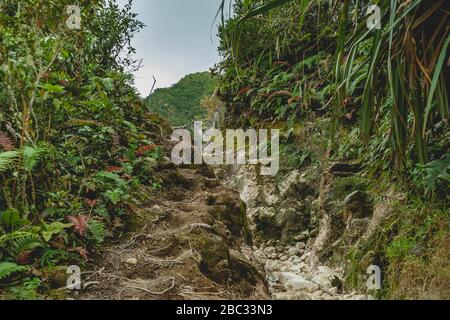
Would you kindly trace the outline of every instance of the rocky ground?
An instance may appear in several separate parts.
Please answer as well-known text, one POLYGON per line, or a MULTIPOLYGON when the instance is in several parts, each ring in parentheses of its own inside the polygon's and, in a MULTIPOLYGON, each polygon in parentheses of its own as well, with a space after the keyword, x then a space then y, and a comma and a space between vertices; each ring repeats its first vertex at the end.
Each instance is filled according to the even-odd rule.
POLYGON ((298 242, 295 246, 285 246, 275 242, 269 242, 253 248, 252 256, 265 265, 265 272, 272 298, 278 300, 364 300, 373 299, 372 296, 357 294, 356 292, 348 293, 343 293, 343 283, 344 271, 340 268, 334 270, 327 266, 320 265, 316 266, 311 263, 312 249, 302 242, 298 242))
POLYGON ((290 300, 366 300, 374 297, 353 292, 344 292, 344 265, 338 250, 329 249, 331 244, 344 250, 347 243, 361 237, 371 224, 373 208, 369 202, 365 202, 363 192, 347 189, 340 195, 329 182, 330 178, 315 167, 286 173, 282 178, 264 177, 257 174, 257 166, 247 166, 220 168, 199 167, 175 168, 167 159, 167 167, 162 172, 166 190, 152 197, 153 201, 145 206, 137 206, 132 230, 100 252, 83 276, 83 290, 74 294, 74 299, 267 299, 290 300), (345 211, 346 221, 335 222, 336 207, 345 211), (364 228, 358 229, 353 228, 355 221, 362 221, 364 228), (359 231, 357 236, 346 234, 349 229, 359 231))
POLYGON ((253 233, 255 240, 254 247, 244 250, 246 256, 263 264, 271 298, 279 300, 362 300, 373 299, 373 297, 352 292, 343 292, 344 267, 335 265, 334 268, 324 265, 318 255, 315 235, 320 234, 320 204, 318 199, 320 192, 320 173, 318 168, 309 168, 303 172, 293 171, 286 174, 280 179, 259 176, 256 167, 246 166, 241 166, 222 174, 229 185, 233 187, 240 192, 241 198, 247 207, 247 215, 249 219, 249 226, 253 233), (287 245, 282 243, 292 243, 287 245))

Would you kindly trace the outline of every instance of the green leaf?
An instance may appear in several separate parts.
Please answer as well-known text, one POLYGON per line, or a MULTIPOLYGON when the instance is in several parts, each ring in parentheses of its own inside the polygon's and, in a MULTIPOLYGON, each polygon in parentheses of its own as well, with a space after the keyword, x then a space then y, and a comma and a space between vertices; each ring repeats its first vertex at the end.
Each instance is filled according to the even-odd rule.
POLYGON ((50 93, 60 93, 64 91, 64 87, 57 85, 53 85, 49 83, 39 86, 43 89, 50 93))
POLYGON ((53 222, 52 224, 48 225, 44 225, 44 230, 42 231, 42 235, 45 241, 50 241, 53 235, 58 234, 64 230, 64 229, 74 226, 71 224, 66 224, 59 222, 53 222))
POLYGON ((450 43, 450 35, 449 35, 446 40, 441 51, 438 61, 436 65, 429 94, 426 108, 425 112, 423 133, 424 135, 427 128, 426 124, 427 124, 430 112, 431 112, 433 99, 439 80, 441 72, 445 62, 446 62, 447 52, 448 47, 450 43))
POLYGON ((103 224, 95 220, 91 219, 88 224, 89 234, 97 244, 101 244, 106 236, 105 228, 103 224))
POLYGON ((47 149, 38 147, 38 148, 33 147, 29 146, 25 146, 23 149, 23 154, 24 158, 23 160, 25 169, 30 172, 32 171, 39 161, 41 157, 46 151, 46 150, 47 149))
POLYGON ((23 225, 27 223, 27 220, 21 218, 19 211, 15 209, 8 209, 1 214, 0 218, 0 222, 5 225, 9 227, 15 227, 23 225))

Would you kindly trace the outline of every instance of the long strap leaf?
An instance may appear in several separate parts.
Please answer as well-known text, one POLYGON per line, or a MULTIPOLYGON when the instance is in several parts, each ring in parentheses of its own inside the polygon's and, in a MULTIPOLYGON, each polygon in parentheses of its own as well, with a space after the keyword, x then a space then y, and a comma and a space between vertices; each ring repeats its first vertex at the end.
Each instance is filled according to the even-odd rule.
MULTIPOLYGON (((423 134, 424 136, 426 130, 429 116, 432 109, 434 96, 440 77, 441 72, 443 68, 447 54, 447 50, 450 43, 450 35, 449 35, 446 40, 442 49, 438 60, 435 69, 431 85, 426 108, 425 112, 423 134)), ((447 108, 448 110, 448 105, 447 108)))

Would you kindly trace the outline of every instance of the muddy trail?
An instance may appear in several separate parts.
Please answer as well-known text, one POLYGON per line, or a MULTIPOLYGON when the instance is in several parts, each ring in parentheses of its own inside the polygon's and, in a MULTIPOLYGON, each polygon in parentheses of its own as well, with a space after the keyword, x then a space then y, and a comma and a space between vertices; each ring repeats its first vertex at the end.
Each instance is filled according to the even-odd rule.
POLYGON ((130 232, 102 249, 83 275, 83 290, 75 293, 74 299, 169 299, 173 300, 224 299, 270 299, 262 265, 248 259, 241 253, 241 248, 251 243, 246 226, 245 209, 239 198, 239 194, 222 184, 207 166, 195 169, 184 168, 173 170, 168 174, 174 183, 168 191, 159 194, 159 198, 149 207, 136 209, 136 231, 130 232))
MULTIPOLYGON (((282 238, 268 240, 264 238, 264 231, 254 230, 255 212, 264 211, 266 215, 272 209, 265 207, 270 200, 282 216, 286 208, 296 210, 303 214, 302 209, 297 209, 292 196, 285 197, 282 203, 277 201, 280 191, 273 191, 273 185, 254 176, 254 168, 240 168, 234 173, 222 174, 205 165, 179 168, 173 167, 165 171, 166 190, 160 193, 146 206, 136 207, 131 230, 103 248, 88 266, 82 277, 82 290, 73 293, 73 299, 122 300, 196 300, 210 299, 231 300, 235 299, 322 300, 372 299, 371 296, 359 295, 355 292, 348 293, 343 290, 344 270, 338 267, 331 268, 317 262, 314 243, 301 234, 303 238, 286 245, 282 238)), ((298 178, 298 172, 291 172, 282 181, 284 194, 304 180, 298 178)))

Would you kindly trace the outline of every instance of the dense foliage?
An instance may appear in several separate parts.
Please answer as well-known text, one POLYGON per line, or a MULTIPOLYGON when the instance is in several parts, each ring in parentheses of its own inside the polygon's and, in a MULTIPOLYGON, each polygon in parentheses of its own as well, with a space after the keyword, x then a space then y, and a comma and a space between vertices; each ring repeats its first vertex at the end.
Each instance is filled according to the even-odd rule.
MULTIPOLYGON (((449 20, 449 1, 405 0, 357 1, 285 0, 232 0, 234 16, 223 22, 219 33, 221 41, 220 51, 225 59, 217 66, 216 73, 220 75, 220 95, 227 104, 228 123, 244 126, 276 126, 284 129, 281 161, 285 161, 290 169, 315 163, 325 165, 331 161, 348 161, 362 163, 373 197, 398 187, 407 195, 396 207, 396 213, 370 243, 367 247, 351 254, 351 269, 364 272, 363 264, 367 257, 376 255, 383 264, 386 274, 384 295, 404 294, 418 278, 438 283, 448 282, 448 272, 444 271, 446 263, 441 254, 448 251, 448 209, 450 174, 448 81, 449 20), (369 29, 367 9, 370 4, 377 4, 381 9, 381 29, 369 29), (427 248, 421 255, 410 254, 414 248, 427 248)), ((226 10, 229 1, 223 1, 218 15, 226 10)))
POLYGON ((131 201, 136 200, 133 191, 141 184, 155 185, 151 173, 160 158, 160 151, 157 142, 159 131, 152 121, 132 84, 133 78, 127 71, 135 69, 139 62, 132 58, 133 48, 129 46, 131 36, 143 26, 131 11, 131 3, 121 10, 113 1, 84 1, 81 6, 81 29, 70 30, 66 25, 67 7, 74 1, 6 0, 0 4, 0 284, 4 285, 19 280, 24 284, 20 289, 13 288, 9 291, 18 298, 34 298, 37 289, 49 287, 44 273, 59 265, 82 264, 88 257, 90 251, 116 229, 121 227, 131 201))
POLYGON ((206 110, 201 105, 201 99, 212 95, 214 88, 214 81, 209 72, 202 72, 185 76, 180 81, 169 88, 162 88, 158 89, 148 97, 145 102, 150 111, 159 114, 176 126, 189 126, 193 120, 206 117, 206 110))
POLYGON ((342 131, 355 130, 360 138, 360 156, 368 156, 386 162, 386 168, 407 168, 411 171, 427 167, 425 177, 434 170, 429 167, 445 167, 444 173, 432 183, 425 181, 427 192, 438 192, 448 186, 449 156, 449 126, 448 83, 448 46, 450 41, 448 3, 444 1, 378 1, 381 8, 381 29, 368 29, 366 24, 369 1, 340 1, 277 0, 273 1, 233 1, 235 17, 227 21, 220 29, 221 45, 219 49, 225 58, 216 70, 221 76, 221 95, 229 104, 231 113, 246 124, 253 116, 266 121, 277 122, 288 120, 291 124, 296 120, 304 119, 311 115, 324 115, 329 118, 329 132, 332 152, 339 150, 339 137, 342 131), (367 149, 375 149, 367 154, 367 149), (243 114, 249 117, 238 117, 243 114))

